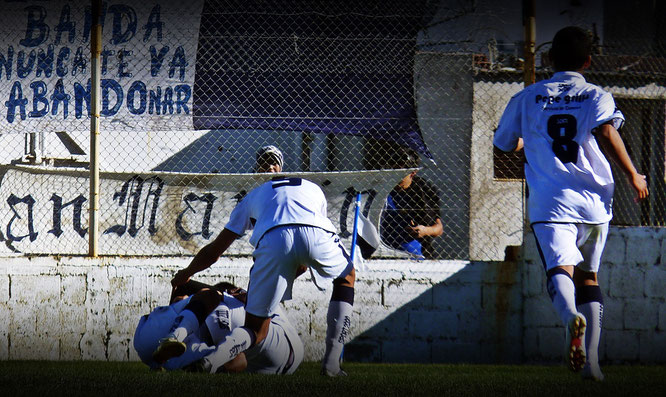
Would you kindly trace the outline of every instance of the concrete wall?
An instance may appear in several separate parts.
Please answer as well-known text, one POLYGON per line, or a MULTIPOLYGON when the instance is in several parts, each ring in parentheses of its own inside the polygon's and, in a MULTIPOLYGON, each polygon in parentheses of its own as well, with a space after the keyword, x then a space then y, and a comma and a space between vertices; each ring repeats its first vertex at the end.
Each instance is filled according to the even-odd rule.
POLYGON ((523 183, 519 180, 499 180, 494 177, 493 150, 493 138, 503 112, 510 98, 523 88, 523 84, 507 82, 503 83, 478 81, 473 86, 474 101, 470 167, 470 209, 469 220, 470 246, 470 258, 486 261, 496 261, 504 259, 504 247, 508 245, 522 245, 523 232, 523 183))
MULTIPOLYGON (((600 359, 607 362, 666 363, 666 228, 611 227, 599 274, 599 281, 604 297, 604 308, 603 329, 600 347, 600 359)), ((562 349, 560 345, 550 341, 564 338, 564 331, 546 293, 544 273, 533 236, 525 236, 522 294, 524 298, 523 314, 524 348, 524 359, 529 362, 556 361, 561 357, 562 349)))
MULTIPOLYGON (((546 294, 543 271, 531 236, 526 236, 524 254, 513 261, 499 262, 377 260, 368 262, 366 270, 358 273, 351 339, 345 350, 347 360, 394 362, 472 362, 477 363, 560 362, 564 332, 546 294)), ((98 259, 46 257, 4 257, 0 265, 0 359, 96 360, 133 361, 138 359, 131 343, 135 326, 140 316, 168 300, 170 276, 178 269, 187 265, 189 258, 133 258, 107 257, 98 259)), ((666 363, 666 229, 640 228, 612 228, 600 277, 606 302, 601 357, 605 362, 666 363)), ((322 354, 328 293, 319 292, 306 278, 296 282, 293 300, 286 304, 290 318, 299 330, 306 347, 306 360, 318 360, 322 354)), ((245 286, 251 262, 250 258, 227 258, 197 277, 211 283, 223 279, 245 286)))

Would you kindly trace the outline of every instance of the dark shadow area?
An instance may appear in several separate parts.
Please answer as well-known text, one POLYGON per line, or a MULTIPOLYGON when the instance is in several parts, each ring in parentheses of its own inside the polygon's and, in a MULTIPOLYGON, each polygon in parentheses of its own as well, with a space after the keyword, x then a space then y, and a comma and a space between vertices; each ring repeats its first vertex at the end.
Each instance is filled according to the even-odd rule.
POLYGON ((443 281, 423 290, 424 281, 418 279, 384 280, 382 287, 382 306, 375 311, 365 313, 361 310, 359 322, 371 322, 366 316, 379 316, 383 313, 390 313, 385 318, 356 337, 345 346, 345 360, 363 362, 414 362, 437 363, 521 363, 523 358, 522 283, 518 262, 472 263, 443 281), (410 288, 421 292, 410 300, 410 288), (403 298, 409 299, 406 303, 399 302, 403 298))

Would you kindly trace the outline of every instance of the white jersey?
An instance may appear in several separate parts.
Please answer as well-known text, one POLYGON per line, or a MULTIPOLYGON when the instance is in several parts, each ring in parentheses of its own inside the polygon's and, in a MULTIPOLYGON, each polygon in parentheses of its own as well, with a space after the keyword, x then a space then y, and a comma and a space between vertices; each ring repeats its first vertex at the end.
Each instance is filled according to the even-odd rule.
POLYGON ((528 209, 531 222, 604 223, 612 219, 612 202, 614 182, 609 163, 602 153, 592 132, 598 126, 621 116, 616 110, 612 95, 595 85, 586 82, 580 72, 556 72, 552 78, 530 85, 510 99, 494 137, 494 145, 505 152, 515 149, 519 138, 523 138, 526 159, 525 174, 529 190, 528 209))
MULTIPOLYGON (((297 332, 282 310, 278 309, 272 317, 268 335, 263 342, 249 349, 245 352, 248 363, 247 372, 275 374, 289 374, 294 372, 303 360, 304 354, 303 344, 297 332)), ((187 336, 184 341, 187 347, 186 351, 181 355, 170 359, 162 365, 166 370, 178 370, 212 353, 216 345, 222 342, 233 329, 244 325, 245 315, 244 304, 233 296, 225 292, 221 303, 206 317, 205 322, 197 331, 187 336)), ((133 344, 141 360, 153 369, 161 366, 152 359, 152 354, 159 344, 160 339, 168 334, 176 318, 192 298, 190 297, 170 305, 158 307, 148 315, 142 316, 135 331, 133 344)))
MULTIPOLYGON (((244 325, 245 310, 242 302, 225 292, 223 296, 223 301, 205 319, 205 327, 201 327, 195 332, 189 335, 184 341, 188 347, 185 353, 178 357, 171 358, 162 366, 168 370, 179 369, 205 356, 214 350, 214 347, 209 347, 205 342, 211 342, 207 339, 223 338, 235 327, 244 325)), ((168 334, 175 320, 191 300, 192 295, 184 299, 167 306, 160 306, 154 309, 150 314, 142 316, 135 331, 133 344, 141 360, 152 368, 161 366, 153 360, 152 354, 159 345, 159 340, 168 334)))
POLYGON ((239 235, 243 235, 246 230, 255 229, 249 241, 255 248, 263 235, 269 230, 277 226, 286 225, 306 225, 318 227, 335 233, 336 229, 327 216, 327 203, 323 191, 314 183, 301 178, 276 177, 249 192, 234 209, 225 228, 239 235))

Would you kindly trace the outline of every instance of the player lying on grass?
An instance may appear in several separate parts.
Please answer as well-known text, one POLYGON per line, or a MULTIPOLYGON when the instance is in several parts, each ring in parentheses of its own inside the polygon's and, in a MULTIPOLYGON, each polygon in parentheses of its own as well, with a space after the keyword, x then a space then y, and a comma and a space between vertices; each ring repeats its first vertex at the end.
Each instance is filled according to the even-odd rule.
MULTIPOLYGON (((169 370, 184 369, 192 371, 202 371, 200 360, 215 350, 215 346, 223 341, 232 330, 243 325, 245 317, 244 304, 247 292, 228 283, 222 283, 212 286, 190 280, 189 282, 175 289, 169 306, 158 307, 149 314, 142 317, 136 329, 134 337, 134 347, 142 361, 152 369, 163 368, 169 370), (169 344, 169 351, 156 351, 162 339, 170 334, 175 334, 179 343, 169 344), (161 355, 174 356, 165 360, 161 355)), ((292 374, 303 360, 304 348, 296 330, 290 323, 282 310, 279 306, 270 320, 269 332, 263 342, 254 346, 227 363, 215 363, 220 372, 245 372, 268 374, 292 374)))

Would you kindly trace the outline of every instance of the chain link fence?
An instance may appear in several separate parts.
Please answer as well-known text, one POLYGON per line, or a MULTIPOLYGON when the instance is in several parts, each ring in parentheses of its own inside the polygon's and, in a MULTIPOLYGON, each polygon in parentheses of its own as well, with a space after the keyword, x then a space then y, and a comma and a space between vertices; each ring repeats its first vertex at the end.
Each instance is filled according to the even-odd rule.
MULTIPOLYGON (((238 199, 268 176, 254 173, 255 154, 263 145, 277 145, 285 155, 284 172, 311 178, 323 187, 329 199, 329 215, 349 243, 354 194, 361 191, 363 214, 377 225, 383 243, 376 257, 481 260, 503 260, 505 246, 522 244, 523 208, 522 158, 493 153, 492 136, 508 99, 522 88, 522 38, 500 29, 521 27, 520 13, 489 2, 406 1, 192 1, 149 1, 133 5, 111 1, 102 4, 100 160, 100 253, 106 255, 159 255, 192 254, 218 234, 238 199), (417 248, 405 243, 405 226, 419 223, 438 229, 439 218, 442 232, 417 248), (410 197, 397 187, 419 167, 410 197)), ((0 111, 2 236, 7 252, 26 254, 84 254, 88 252, 90 120, 90 3, 73 1, 29 2, 3 3, 0 57, 0 111)), ((614 223, 620 225, 663 226, 665 222, 664 151, 665 70, 663 45, 646 31, 643 37, 655 40, 649 51, 635 47, 641 34, 623 35, 607 20, 588 80, 613 92, 628 121, 622 132, 637 167, 650 178, 651 198, 647 203, 634 204, 629 186, 619 176, 614 223)), ((537 79, 547 78, 550 71, 542 56, 549 49, 547 44, 537 50, 537 79)), ((246 239, 233 245, 229 254, 247 255, 252 251, 246 239)), ((606 6, 605 16, 618 11, 606 6)))

